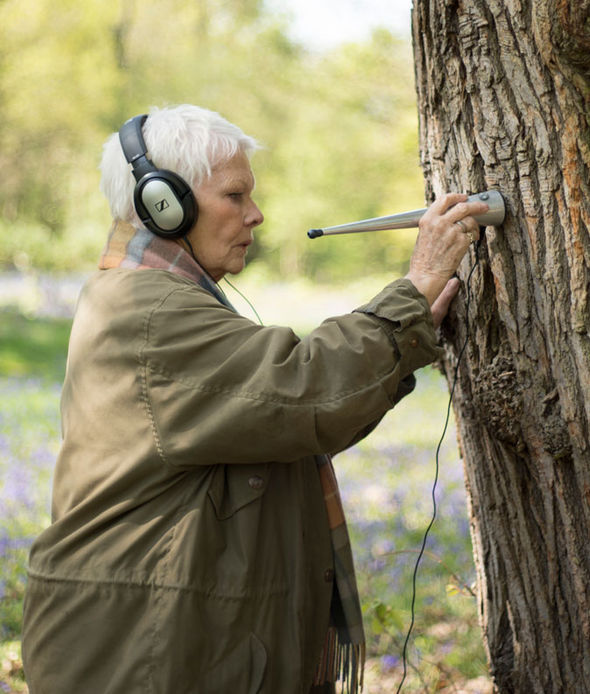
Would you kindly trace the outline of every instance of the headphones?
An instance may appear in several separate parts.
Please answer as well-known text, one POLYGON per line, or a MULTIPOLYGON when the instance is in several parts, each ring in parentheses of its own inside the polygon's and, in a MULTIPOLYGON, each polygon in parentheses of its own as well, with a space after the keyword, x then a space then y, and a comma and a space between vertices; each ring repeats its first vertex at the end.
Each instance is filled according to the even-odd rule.
POLYGON ((132 172, 136 181, 134 192, 134 207, 141 221, 153 233, 165 239, 175 239, 185 236, 196 223, 198 216, 198 206, 190 186, 178 175, 171 171, 157 168, 147 156, 147 150, 142 133, 142 127, 147 119, 147 113, 132 118, 125 122, 119 131, 119 138, 126 161, 132 165, 132 172))

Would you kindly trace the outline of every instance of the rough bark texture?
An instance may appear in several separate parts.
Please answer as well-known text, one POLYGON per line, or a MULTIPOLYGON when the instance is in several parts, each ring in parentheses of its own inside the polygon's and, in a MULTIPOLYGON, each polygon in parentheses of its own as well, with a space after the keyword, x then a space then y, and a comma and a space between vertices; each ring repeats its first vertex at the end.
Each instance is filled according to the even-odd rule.
MULTIPOLYGON (((488 228, 480 249, 481 264, 472 278, 472 299, 467 317, 465 297, 459 300, 447 330, 446 372, 450 380, 469 323, 469 343, 460 367, 455 410, 468 487, 482 626, 497 693, 537 694, 590 692, 590 336, 590 236, 590 0, 414 0, 413 31, 420 122, 421 154, 429 199, 448 190, 474 191, 497 187, 505 196, 509 208, 506 223, 499 229, 488 228)), ((465 278, 476 253, 472 251, 459 272, 465 278)))

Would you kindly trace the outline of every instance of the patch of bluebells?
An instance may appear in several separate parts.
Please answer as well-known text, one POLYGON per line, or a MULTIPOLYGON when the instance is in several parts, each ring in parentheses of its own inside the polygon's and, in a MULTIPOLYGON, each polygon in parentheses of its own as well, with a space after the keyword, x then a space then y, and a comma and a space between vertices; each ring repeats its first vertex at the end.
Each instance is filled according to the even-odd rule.
POLYGON ((14 461, 5 473, 2 492, 2 498, 0 501, 0 517, 8 518, 18 510, 23 514, 35 508, 35 500, 31 494, 32 484, 32 471, 22 464, 22 461, 14 461))
MULTIPOLYGON (((434 468, 429 464, 432 454, 428 451, 417 451, 391 445, 384 449, 367 452, 352 449, 345 454, 348 458, 343 465, 339 459, 338 476, 351 533, 354 537, 356 565, 370 572, 387 571, 391 580, 397 580, 403 574, 402 565, 413 562, 411 552, 420 546, 423 534, 432 514, 432 487, 434 479, 434 468), (427 470, 429 474, 416 474, 418 468, 427 470)), ((427 548, 435 556, 452 558, 453 569, 472 569, 472 560, 468 513, 461 466, 458 460, 441 468, 436 491, 437 505, 437 519, 429 536, 427 548)))
POLYGON ((34 539, 49 522, 51 478, 59 439, 59 387, 34 379, 0 379, 3 396, 0 412, 0 639, 17 638, 20 632, 22 604, 26 582, 26 569, 29 550, 34 539))
POLYGON ((22 561, 22 556, 28 554, 34 536, 9 537, 4 529, 0 535, 0 558, 2 562, 2 576, 0 579, 0 600, 4 600, 14 593, 15 586, 20 585, 25 585, 26 569, 22 561))
MULTIPOLYGON (((403 643, 412 590, 412 576, 425 531, 432 517, 432 488, 434 480, 434 448, 409 446, 389 442, 384 445, 369 441, 340 454, 335 460, 335 464, 349 528, 371 652, 381 656, 381 667, 384 672, 399 666, 398 655, 391 655, 403 643), (394 641, 382 638, 382 628, 394 636, 394 641), (375 611, 375 604, 386 608, 379 617, 375 611)), ((441 452, 438 483, 436 488, 437 516, 429 535, 417 577, 418 589, 417 609, 421 626, 425 628, 424 612, 430 611, 436 621, 443 612, 452 620, 453 610, 445 589, 447 585, 470 585, 475 577, 471 545, 470 529, 462 465, 458 457, 453 436, 441 452)), ((440 656, 445 657, 457 644, 441 643, 444 649, 440 656)))
POLYGON ((401 660, 399 656, 392 654, 385 654, 380 658, 381 670, 384 672, 389 672, 395 670, 400 664, 401 660))

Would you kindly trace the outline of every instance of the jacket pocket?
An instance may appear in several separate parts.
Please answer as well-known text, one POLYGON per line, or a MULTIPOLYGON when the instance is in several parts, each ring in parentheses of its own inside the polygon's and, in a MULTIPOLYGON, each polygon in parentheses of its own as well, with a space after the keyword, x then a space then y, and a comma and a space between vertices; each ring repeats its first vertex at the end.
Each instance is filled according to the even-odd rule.
POLYGON ((215 510, 216 516, 219 520, 226 520, 232 517, 237 511, 261 498, 264 494, 269 482, 271 463, 266 464, 226 465, 219 465, 216 469, 208 491, 208 495, 215 510))

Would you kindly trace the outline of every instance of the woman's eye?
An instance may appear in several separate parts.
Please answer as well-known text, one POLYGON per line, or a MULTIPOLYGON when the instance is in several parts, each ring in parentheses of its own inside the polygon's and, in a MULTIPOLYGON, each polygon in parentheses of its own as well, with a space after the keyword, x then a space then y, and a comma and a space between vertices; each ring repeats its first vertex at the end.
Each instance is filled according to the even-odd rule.
POLYGON ((231 192, 233 193, 229 193, 229 197, 236 200, 241 198, 243 194, 240 192, 231 192))

